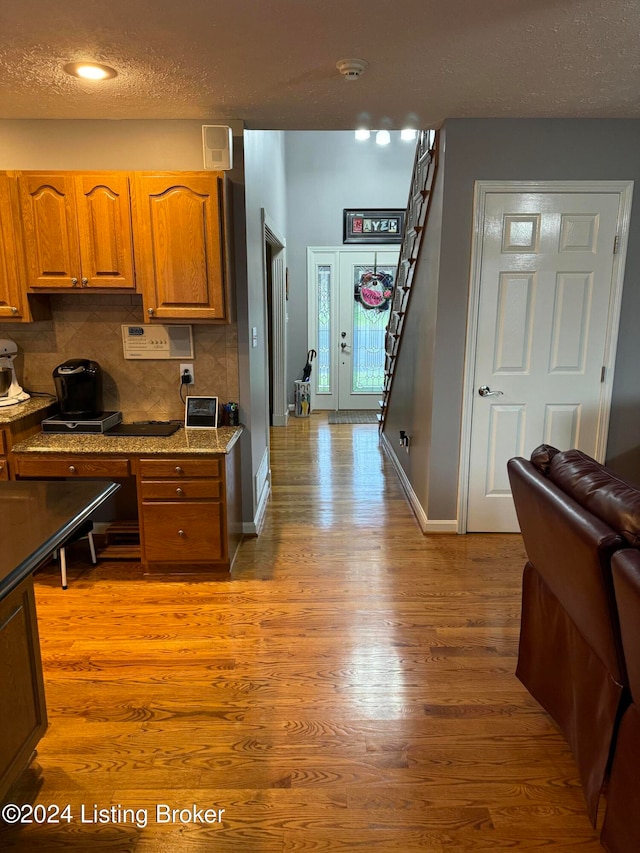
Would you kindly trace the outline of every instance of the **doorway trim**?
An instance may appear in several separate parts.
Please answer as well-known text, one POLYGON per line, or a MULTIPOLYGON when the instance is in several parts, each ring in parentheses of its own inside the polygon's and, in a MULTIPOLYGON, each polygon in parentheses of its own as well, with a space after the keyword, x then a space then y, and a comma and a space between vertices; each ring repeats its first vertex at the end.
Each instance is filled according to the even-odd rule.
POLYGON ((620 197, 617 225, 617 249, 614 255, 605 355, 607 369, 604 377, 598 422, 599 422, 596 458, 603 462, 606 451, 622 296, 634 181, 476 181, 474 185, 473 216, 469 293, 465 350, 458 486, 458 533, 467 533, 472 408, 474 397, 474 374, 477 343, 477 329, 480 300, 480 278, 485 204, 487 195, 493 193, 617 193, 620 197))
MULTIPOLYGON (((397 244, 363 244, 349 245, 342 244, 331 246, 307 246, 307 350, 318 349, 318 323, 316 307, 316 270, 319 265, 331 267, 331 315, 330 344, 333 353, 338 333, 338 317, 340 256, 365 252, 372 253, 399 252, 400 248, 397 244)), ((338 360, 332 357, 330 369, 330 393, 317 393, 313 379, 316 367, 312 372, 311 395, 311 410, 339 411, 338 384, 338 360)))
MULTIPOLYGON (((267 261, 265 246, 269 244, 272 248, 271 279, 271 293, 272 319, 270 332, 272 347, 272 369, 273 377, 272 398, 273 412, 267 412, 267 423, 272 419, 272 426, 287 426, 289 415, 288 411, 286 387, 286 325, 287 321, 286 300, 286 241, 267 212, 263 207, 261 212, 263 235, 263 263, 265 291, 269 280, 266 267, 267 261)), ((269 368, 269 356, 267 351, 266 356, 266 388, 271 380, 269 368)), ((267 301, 265 292, 265 328, 268 321, 267 301)), ((267 393, 267 407, 269 407, 269 397, 267 393)))

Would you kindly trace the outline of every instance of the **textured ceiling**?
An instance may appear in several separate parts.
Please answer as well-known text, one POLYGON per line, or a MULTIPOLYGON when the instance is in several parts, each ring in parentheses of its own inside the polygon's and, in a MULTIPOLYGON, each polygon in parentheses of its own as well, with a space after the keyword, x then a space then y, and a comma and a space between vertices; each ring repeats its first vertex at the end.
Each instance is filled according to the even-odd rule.
POLYGON ((56 0, 0 0, 0 118, 73 118, 240 119, 253 129, 349 129, 364 121, 372 127, 439 126, 447 117, 640 117, 640 2, 633 0, 359 0, 56 0), (80 82, 62 73, 64 63, 87 58, 116 67, 119 77, 102 83, 80 82), (334 66, 337 60, 352 57, 368 60, 368 71, 356 82, 344 81, 334 66))

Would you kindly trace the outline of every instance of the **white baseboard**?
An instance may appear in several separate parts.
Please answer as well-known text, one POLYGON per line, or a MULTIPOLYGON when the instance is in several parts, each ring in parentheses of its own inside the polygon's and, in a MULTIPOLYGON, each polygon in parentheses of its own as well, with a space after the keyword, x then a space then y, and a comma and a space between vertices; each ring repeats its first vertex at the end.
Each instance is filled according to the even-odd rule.
POLYGON ((437 533, 458 534, 458 523, 456 519, 448 520, 428 520, 426 528, 423 532, 428 533, 437 533))
POLYGON ((273 415, 272 420, 272 426, 277 427, 286 427, 288 423, 289 414, 288 412, 283 415, 273 415))
POLYGON ((255 516, 253 522, 243 522, 242 528, 244 535, 259 535, 263 525, 268 501, 270 494, 270 482, 269 449, 267 446, 255 477, 254 484, 257 506, 255 516))
POLYGON ((429 520, 405 472, 398 459, 394 449, 386 434, 382 432, 381 441, 384 450, 391 462, 400 480, 401 484, 421 529, 424 534, 431 533, 458 533, 457 520, 429 520))
POLYGON ((266 510, 270 493, 270 481, 267 481, 262 493, 260 502, 257 509, 255 517, 253 522, 243 522, 242 527, 243 534, 249 536, 258 536, 260 533, 264 524, 266 510))

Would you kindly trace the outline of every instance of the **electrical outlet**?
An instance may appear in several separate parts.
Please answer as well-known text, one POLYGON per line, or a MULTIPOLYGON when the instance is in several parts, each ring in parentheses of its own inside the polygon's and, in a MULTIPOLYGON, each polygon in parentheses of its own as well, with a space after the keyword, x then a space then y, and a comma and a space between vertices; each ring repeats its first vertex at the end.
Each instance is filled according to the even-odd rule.
POLYGON ((179 367, 180 371, 179 375, 181 384, 186 384, 190 385, 195 384, 194 366, 193 363, 181 363, 179 367), (183 383, 182 380, 185 371, 187 370, 191 377, 189 383, 183 383))

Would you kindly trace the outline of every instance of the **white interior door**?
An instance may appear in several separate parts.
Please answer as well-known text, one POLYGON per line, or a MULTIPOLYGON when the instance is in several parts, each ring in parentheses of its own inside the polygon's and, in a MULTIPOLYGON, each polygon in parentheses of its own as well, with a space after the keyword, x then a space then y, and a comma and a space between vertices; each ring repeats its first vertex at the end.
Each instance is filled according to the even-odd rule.
POLYGON ((308 250, 309 349, 316 349, 317 357, 312 366, 312 409, 379 409, 384 377, 384 345, 399 257, 399 248, 382 246, 365 247, 344 247, 312 248, 308 250))
POLYGON ((467 531, 508 532, 519 530, 508 483, 507 460, 514 456, 527 456, 540 443, 549 443, 561 449, 576 447, 597 458, 600 433, 608 423, 608 409, 603 393, 607 351, 611 324, 618 319, 612 308, 612 287, 616 231, 621 203, 619 192, 578 192, 510 193, 490 192, 485 197, 480 269, 480 289, 471 422, 467 531))

